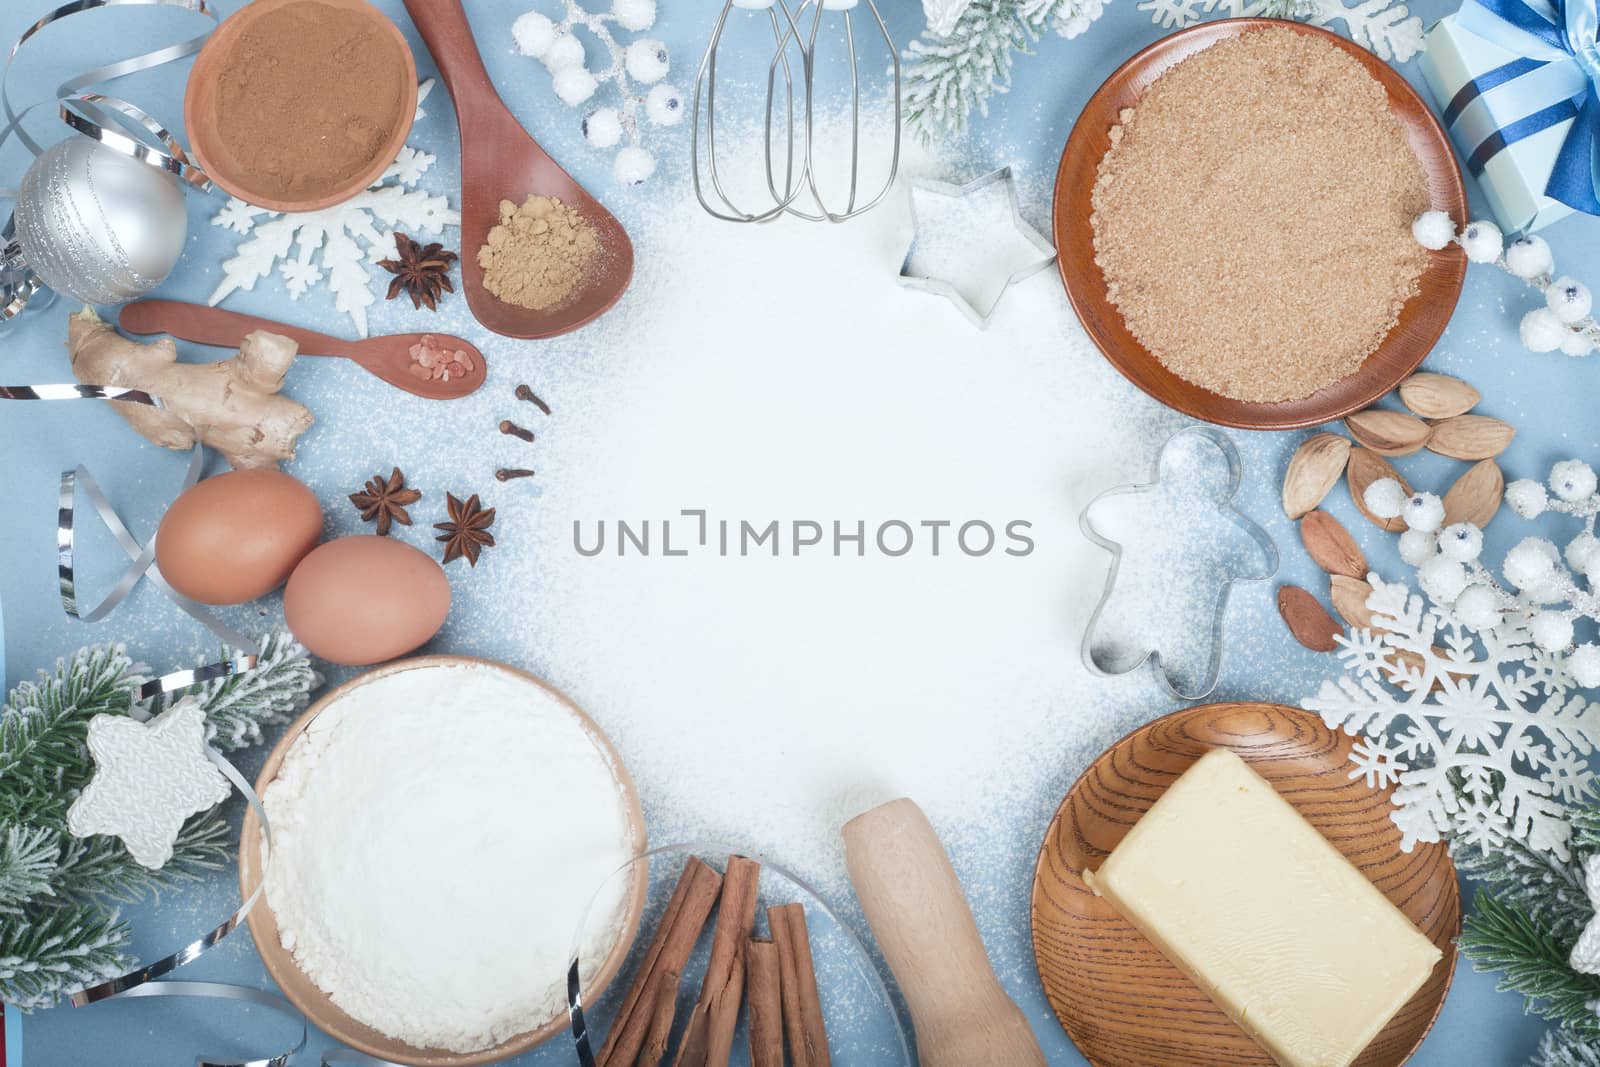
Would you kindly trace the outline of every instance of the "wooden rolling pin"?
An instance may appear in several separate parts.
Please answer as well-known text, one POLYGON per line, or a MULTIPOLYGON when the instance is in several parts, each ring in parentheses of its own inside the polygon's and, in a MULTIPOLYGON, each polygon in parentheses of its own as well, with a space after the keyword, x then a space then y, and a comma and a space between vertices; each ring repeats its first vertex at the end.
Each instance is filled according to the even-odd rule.
POLYGON ((921 1067, 1046 1067, 1046 1061, 1026 1017, 1004 991, 996 977, 949 857, 923 812, 912 800, 901 798, 873 809, 848 822, 842 831, 846 864, 864 913, 907 1002, 912 1018, 921 1067))

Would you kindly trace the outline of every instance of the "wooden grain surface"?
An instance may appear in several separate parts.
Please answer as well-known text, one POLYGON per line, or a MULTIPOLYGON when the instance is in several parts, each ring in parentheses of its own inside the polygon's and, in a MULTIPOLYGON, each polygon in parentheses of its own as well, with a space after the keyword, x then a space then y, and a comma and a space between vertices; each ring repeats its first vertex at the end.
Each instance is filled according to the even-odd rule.
POLYGON ((1095 869, 1171 783, 1211 747, 1228 747, 1240 755, 1347 857, 1446 954, 1429 979, 1356 1062, 1356 1067, 1398 1067, 1417 1049, 1441 1009, 1453 976, 1456 958, 1453 942, 1460 930, 1460 898, 1455 869, 1443 844, 1417 845, 1410 854, 1400 851, 1401 835, 1390 819, 1390 794, 1350 777, 1350 738, 1325 727, 1315 714, 1271 704, 1229 703, 1185 709, 1135 730, 1096 760, 1069 791, 1047 832, 1036 867, 1032 901, 1032 933, 1037 967, 1049 1001, 1072 1040, 1095 1067, 1271 1067, 1273 1061, 1150 942, 1080 880, 1083 869, 1095 869))
POLYGON ((1133 337, 1107 294, 1104 277, 1094 258, 1091 197, 1100 161, 1110 146, 1110 133, 1123 109, 1134 107, 1160 75, 1184 59, 1224 39, 1270 25, 1322 38, 1356 58, 1385 87, 1390 105, 1426 173, 1432 208, 1447 212, 1461 226, 1467 219, 1462 179, 1446 135, 1426 104, 1398 73, 1367 50, 1325 30, 1296 22, 1263 19, 1233 19, 1207 22, 1170 35, 1137 54, 1112 74, 1084 107, 1064 149, 1053 198, 1053 235, 1058 251, 1058 265, 1068 296, 1087 334, 1122 375, 1163 404, 1208 422, 1251 429, 1284 429, 1314 426, 1371 405, 1416 369, 1440 337, 1456 305, 1465 276, 1466 260, 1459 246, 1431 253, 1417 293, 1403 308, 1396 326, 1357 372, 1301 400, 1279 403, 1258 403, 1229 399, 1189 382, 1168 370, 1133 337))

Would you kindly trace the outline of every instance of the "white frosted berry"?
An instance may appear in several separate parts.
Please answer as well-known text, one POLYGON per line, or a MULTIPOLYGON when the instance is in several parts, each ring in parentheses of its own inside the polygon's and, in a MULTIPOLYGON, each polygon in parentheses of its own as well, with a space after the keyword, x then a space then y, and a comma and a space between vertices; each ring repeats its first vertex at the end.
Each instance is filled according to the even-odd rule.
POLYGON ((1546 302, 1548 307, 1562 323, 1570 325, 1579 322, 1588 316, 1593 306, 1592 296, 1588 288, 1573 278, 1565 276, 1554 281, 1546 291, 1546 302))
POLYGON ((1458 522, 1445 527, 1439 536, 1438 543, 1440 552, 1447 557, 1463 563, 1475 561, 1480 556, 1483 545, 1482 531, 1475 525, 1465 522, 1458 522))
POLYGON ((598 83, 593 74, 583 67, 571 67, 561 71, 554 76, 553 86, 558 97, 565 103, 574 107, 583 103, 592 97, 598 88, 598 83))
POLYGON ((1531 279, 1552 273, 1554 266, 1553 255, 1547 242, 1541 237, 1532 235, 1519 238, 1506 246, 1504 252, 1506 267, 1515 276, 1525 279, 1531 279))
POLYGON ((1413 529, 1408 529, 1401 534, 1398 544, 1398 550, 1403 562, 1412 567, 1419 567, 1435 556, 1437 544, 1435 535, 1430 532, 1413 529))
POLYGON ((1406 505, 1408 497, 1404 487, 1394 478, 1382 478, 1370 484, 1363 494, 1363 504, 1373 515, 1383 519, 1391 519, 1400 516, 1406 505))
POLYGON ((1549 482, 1556 495, 1564 501, 1573 502, 1583 500, 1593 495, 1597 487, 1597 477, 1592 467, 1578 459, 1569 459, 1557 463, 1552 467, 1549 482))
POLYGON ((623 128, 620 113, 613 107, 602 107, 589 112, 584 118, 581 125, 585 140, 592 146, 598 148, 612 148, 619 143, 623 134, 623 128))
POLYGON ((1529 622, 1530 635, 1539 647, 1547 651, 1558 651, 1566 648, 1572 643, 1574 636, 1573 622, 1560 613, 1546 611, 1536 614, 1529 622))
POLYGON ((1434 251, 1442 250, 1455 238, 1456 230, 1454 222, 1446 212, 1434 210, 1419 215, 1413 222, 1412 231, 1415 240, 1424 248, 1434 251))
POLYGON ((1583 357, 1588 355, 1594 350, 1594 344, 1584 332, 1574 331, 1568 331, 1567 335, 1562 341, 1560 348, 1563 354, 1573 357, 1583 357))
POLYGON ((669 58, 667 48, 661 41, 653 39, 641 39, 628 45, 624 52, 624 62, 628 75, 641 83, 650 84, 658 81, 669 72, 669 58))
POLYGON ((553 74, 572 68, 583 68, 585 61, 585 51, 582 43, 574 34, 562 32, 557 34, 544 51, 541 59, 547 69, 553 74))
POLYGON ((1548 308, 1535 308, 1524 315, 1519 326, 1519 337, 1524 347, 1536 353, 1544 353, 1556 351, 1561 347, 1567 335, 1571 332, 1555 313, 1548 308))
POLYGON ((1501 616, 1498 596, 1490 586, 1479 583, 1470 585, 1461 592, 1454 602, 1453 612, 1462 623, 1475 630, 1489 629, 1499 623, 1501 616))
POLYGON ((637 185, 647 180, 656 170, 656 160, 649 152, 639 147, 630 146, 619 150, 613 164, 613 174, 618 181, 627 185, 637 185))
POLYGON ((1538 482, 1531 479, 1519 479, 1507 486, 1504 497, 1505 501, 1517 515, 1525 519, 1535 519, 1546 510, 1548 505, 1548 495, 1544 486, 1538 482))
POLYGON ((1500 255, 1503 248, 1503 236, 1499 228, 1492 222, 1485 220, 1476 220, 1469 223, 1461 233, 1459 242, 1470 261, 1477 263, 1493 263, 1500 255))
POLYGON ((557 34, 555 23, 542 13, 530 11, 517 18, 513 23, 512 30, 513 39, 516 47, 523 55, 537 59, 542 57, 547 53, 557 34))
POLYGON ((1409 529, 1430 532, 1437 531, 1444 521, 1444 509, 1442 501, 1436 494, 1424 491, 1415 493, 1408 498, 1403 506, 1402 517, 1409 529))
POLYGON ((1589 688, 1600 686, 1600 645, 1586 643, 1578 646, 1567 658, 1567 666, 1575 681, 1582 687, 1589 688))
POLYGON ((637 32, 649 29, 655 23, 657 11, 655 0, 613 0, 611 10, 613 16, 619 25, 628 30, 637 32))
POLYGON ((1586 530, 1575 536, 1566 546, 1562 554, 1570 568, 1577 573, 1588 575, 1600 564, 1600 540, 1586 530))
POLYGON ((1508 552, 1504 564, 1504 578, 1514 587, 1525 592, 1543 590, 1556 576, 1560 560, 1559 554, 1554 544, 1544 538, 1528 537, 1521 541, 1508 552))
POLYGON ((1469 583, 1469 576, 1465 567, 1460 563, 1440 555, 1436 555, 1421 566, 1417 570, 1418 583, 1425 593, 1440 604, 1453 604, 1469 583))
POLYGON ((654 86, 647 94, 645 100, 646 113, 651 122, 661 126, 673 126, 678 124, 684 119, 685 109, 682 95, 676 87, 665 83, 654 86))

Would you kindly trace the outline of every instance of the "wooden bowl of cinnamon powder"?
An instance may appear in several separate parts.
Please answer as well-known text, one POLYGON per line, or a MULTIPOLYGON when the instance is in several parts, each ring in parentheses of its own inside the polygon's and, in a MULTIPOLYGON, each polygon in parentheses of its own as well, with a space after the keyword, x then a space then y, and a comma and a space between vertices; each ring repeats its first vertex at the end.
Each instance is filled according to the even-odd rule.
POLYGON ((1440 209, 1464 223, 1466 194, 1447 137, 1421 98, 1393 69, 1366 50, 1320 28, 1275 19, 1236 19, 1205 23, 1174 34, 1135 55, 1112 75, 1086 105, 1065 147, 1054 193, 1053 226, 1066 291, 1087 333, 1121 374, 1161 402, 1202 420, 1241 428, 1282 429, 1316 425, 1372 404, 1416 368, 1439 339, 1457 302, 1466 270, 1460 248, 1428 253, 1411 237, 1410 223, 1422 210, 1440 209))
POLYGON ((348 200, 377 181, 403 148, 418 103, 415 61, 397 25, 364 0, 252 0, 214 31, 195 61, 185 89, 185 121, 195 157, 216 184, 237 198, 273 211, 298 212, 323 209, 348 200))

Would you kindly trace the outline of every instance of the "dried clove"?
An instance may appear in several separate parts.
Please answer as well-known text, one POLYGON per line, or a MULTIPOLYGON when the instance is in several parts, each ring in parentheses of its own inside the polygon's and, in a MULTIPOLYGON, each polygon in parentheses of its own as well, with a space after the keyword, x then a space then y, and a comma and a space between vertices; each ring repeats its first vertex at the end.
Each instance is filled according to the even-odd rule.
POLYGON ((506 482, 513 479, 531 477, 535 475, 535 471, 530 469, 506 468, 501 468, 496 471, 495 475, 496 479, 502 482, 506 482))
POLYGON ((518 399, 534 403, 545 415, 551 415, 551 410, 549 405, 533 392, 527 384, 519 384, 515 390, 515 395, 518 399))
POLYGON ((499 429, 502 434, 513 436, 528 442, 535 441, 535 433, 518 425, 509 420, 502 420, 499 424, 499 429))

